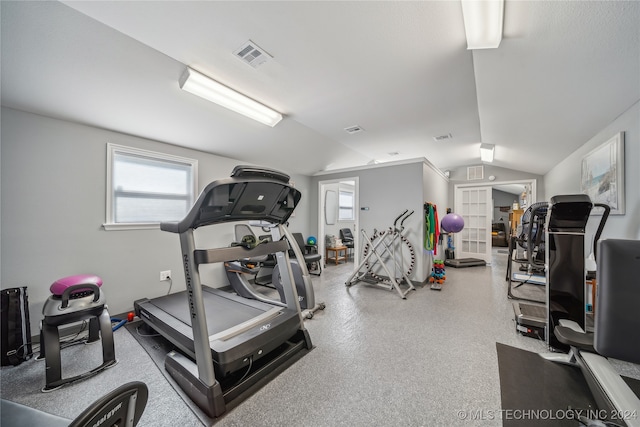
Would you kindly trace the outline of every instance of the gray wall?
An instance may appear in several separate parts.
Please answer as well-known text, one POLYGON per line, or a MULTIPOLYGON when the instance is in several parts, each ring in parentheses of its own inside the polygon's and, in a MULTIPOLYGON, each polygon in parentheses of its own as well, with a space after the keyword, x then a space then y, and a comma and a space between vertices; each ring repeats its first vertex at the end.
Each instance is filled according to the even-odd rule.
MULTIPOLYGON (((626 215, 611 215, 606 224, 602 237, 640 239, 640 101, 632 106, 612 123, 593 137, 577 150, 545 175, 545 193, 549 198, 554 195, 580 193, 581 167, 582 158, 593 149, 606 142, 618 132, 625 132, 625 185, 626 215)), ((591 221, 590 226, 592 232, 595 225, 591 221)))
MULTIPOLYGON (((416 250, 417 258, 416 267, 411 278, 420 281, 424 281, 431 269, 431 260, 423 250, 423 231, 424 219, 422 215, 424 202, 429 201, 437 204, 441 217, 445 214, 447 203, 447 180, 421 160, 405 164, 391 165, 380 164, 374 167, 321 175, 312 177, 312 197, 317 200, 318 182, 355 177, 359 177, 359 191, 360 221, 359 228, 365 230, 370 237, 375 229, 384 230, 393 225, 394 219, 406 209, 415 210, 414 214, 405 221, 405 234, 416 250)), ((318 219, 317 210, 311 219, 312 224, 317 224, 318 219)), ((359 229, 357 238, 362 237, 359 229)))
MULTIPOLYGON (((159 282, 159 271, 171 269, 173 280, 172 292, 185 289, 178 236, 157 230, 106 231, 101 227, 105 220, 106 188, 106 146, 108 142, 197 159, 199 163, 199 189, 214 180, 228 176, 234 166, 245 162, 104 130, 9 109, 2 107, 1 126, 1 288, 28 286, 32 331, 37 331, 43 304, 50 294, 49 287, 56 279, 70 275, 89 273, 100 275, 104 282, 103 286, 111 313, 121 313, 131 309, 134 300, 144 297, 155 297, 168 292, 168 282, 159 282)), ((233 239, 233 226, 229 224, 200 229, 196 233, 196 241, 200 246, 209 248, 227 246, 233 239)), ((290 220, 292 230, 308 231, 310 177, 292 176, 295 186, 304 193, 295 217, 290 220)), ((202 281, 212 286, 224 286, 227 282, 221 266, 205 270, 202 281)))
POLYGON ((501 219, 506 224, 508 229, 509 219, 509 212, 501 212, 499 207, 504 206, 509 206, 510 210, 515 200, 519 200, 519 196, 513 194, 498 190, 493 189, 492 194, 494 210, 493 222, 500 222, 501 219))
MULTIPOLYGON (((162 295, 168 291, 168 283, 158 281, 160 270, 173 270, 173 292, 185 289, 177 236, 157 230, 104 231, 106 190, 106 142, 199 159, 199 187, 203 188, 210 181, 227 176, 234 166, 245 162, 109 131, 13 110, 2 107, 1 138, 1 287, 6 288, 25 285, 29 287, 32 327, 37 332, 43 303, 49 295, 49 286, 56 279, 73 274, 94 273, 103 277, 111 313, 130 311, 135 299, 162 295)), ((466 166, 453 171, 449 182, 423 162, 373 168, 312 177, 293 175, 292 179, 303 196, 289 229, 317 236, 318 181, 358 176, 360 180, 360 206, 368 206, 370 211, 360 211, 360 227, 370 232, 373 228, 386 229, 403 209, 412 209, 417 212, 405 223, 410 240, 418 250, 422 245, 422 205, 424 201, 437 203, 440 218, 453 203, 453 185, 466 183, 466 166)), ((495 175, 497 182, 535 178, 538 183, 538 200, 545 200, 553 194, 579 193, 581 160, 584 155, 620 131, 625 131, 626 216, 610 216, 603 237, 640 238, 640 102, 636 104, 543 177, 488 165, 485 169, 485 177, 495 175)), ((232 225, 200 230, 196 236, 202 247, 227 246, 233 239, 232 225)), ((220 268, 210 268, 203 276, 206 283, 215 286, 226 285, 226 280, 220 268)), ((423 252, 414 279, 424 280, 430 269, 430 259, 423 252)), ((490 184, 485 179, 477 184, 490 184)))

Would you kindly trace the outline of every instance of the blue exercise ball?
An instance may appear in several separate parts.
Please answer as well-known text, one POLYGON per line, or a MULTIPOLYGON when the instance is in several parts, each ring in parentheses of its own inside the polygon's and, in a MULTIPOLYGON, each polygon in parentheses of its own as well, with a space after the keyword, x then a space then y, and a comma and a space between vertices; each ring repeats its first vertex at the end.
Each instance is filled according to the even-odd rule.
POLYGON ((441 226, 442 230, 448 233, 456 233, 461 231, 464 227, 464 219, 460 215, 453 213, 449 213, 443 218, 441 222, 441 226))
POLYGON ((313 246, 317 244, 317 240, 316 237, 312 236, 309 236, 307 240, 307 245, 313 246))

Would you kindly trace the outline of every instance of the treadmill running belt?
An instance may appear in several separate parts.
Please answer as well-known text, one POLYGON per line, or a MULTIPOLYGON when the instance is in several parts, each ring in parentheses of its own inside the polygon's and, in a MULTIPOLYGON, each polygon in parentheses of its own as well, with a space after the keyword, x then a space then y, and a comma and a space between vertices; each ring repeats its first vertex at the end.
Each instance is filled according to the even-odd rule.
POLYGON ((522 314, 526 316, 535 317, 540 319, 546 323, 546 317, 547 313, 546 308, 547 307, 528 304, 520 304, 520 310, 522 314))
MULTIPOLYGON (((209 336, 219 333, 260 315, 269 309, 274 307, 266 305, 263 309, 240 303, 234 304, 229 304, 228 298, 222 298, 217 293, 211 292, 211 288, 203 287, 203 296, 207 322, 207 327, 209 336)), ((154 299, 153 304, 165 312, 170 314, 178 320, 190 327, 191 323, 190 315, 186 292, 180 292, 154 299)))

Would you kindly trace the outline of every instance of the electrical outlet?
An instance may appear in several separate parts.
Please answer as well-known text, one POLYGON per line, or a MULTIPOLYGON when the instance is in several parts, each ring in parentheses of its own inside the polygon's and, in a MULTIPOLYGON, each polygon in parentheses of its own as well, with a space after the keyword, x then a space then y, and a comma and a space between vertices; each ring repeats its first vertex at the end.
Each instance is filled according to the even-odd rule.
POLYGON ((171 276, 171 271, 169 270, 165 270, 167 271, 161 271, 160 274, 160 281, 166 281, 170 280, 171 276))

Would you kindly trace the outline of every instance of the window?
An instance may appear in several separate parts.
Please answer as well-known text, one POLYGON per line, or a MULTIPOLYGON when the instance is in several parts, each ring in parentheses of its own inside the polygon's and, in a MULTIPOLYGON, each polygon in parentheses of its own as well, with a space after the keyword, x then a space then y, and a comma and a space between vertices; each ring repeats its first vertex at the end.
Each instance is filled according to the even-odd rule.
POLYGON ((339 220, 354 220, 354 192, 340 190, 339 195, 339 220))
POLYGON ((195 200, 197 184, 197 160, 174 156, 107 143, 107 207, 105 229, 110 230, 137 228, 158 228, 160 222, 181 220, 186 214, 195 200))

